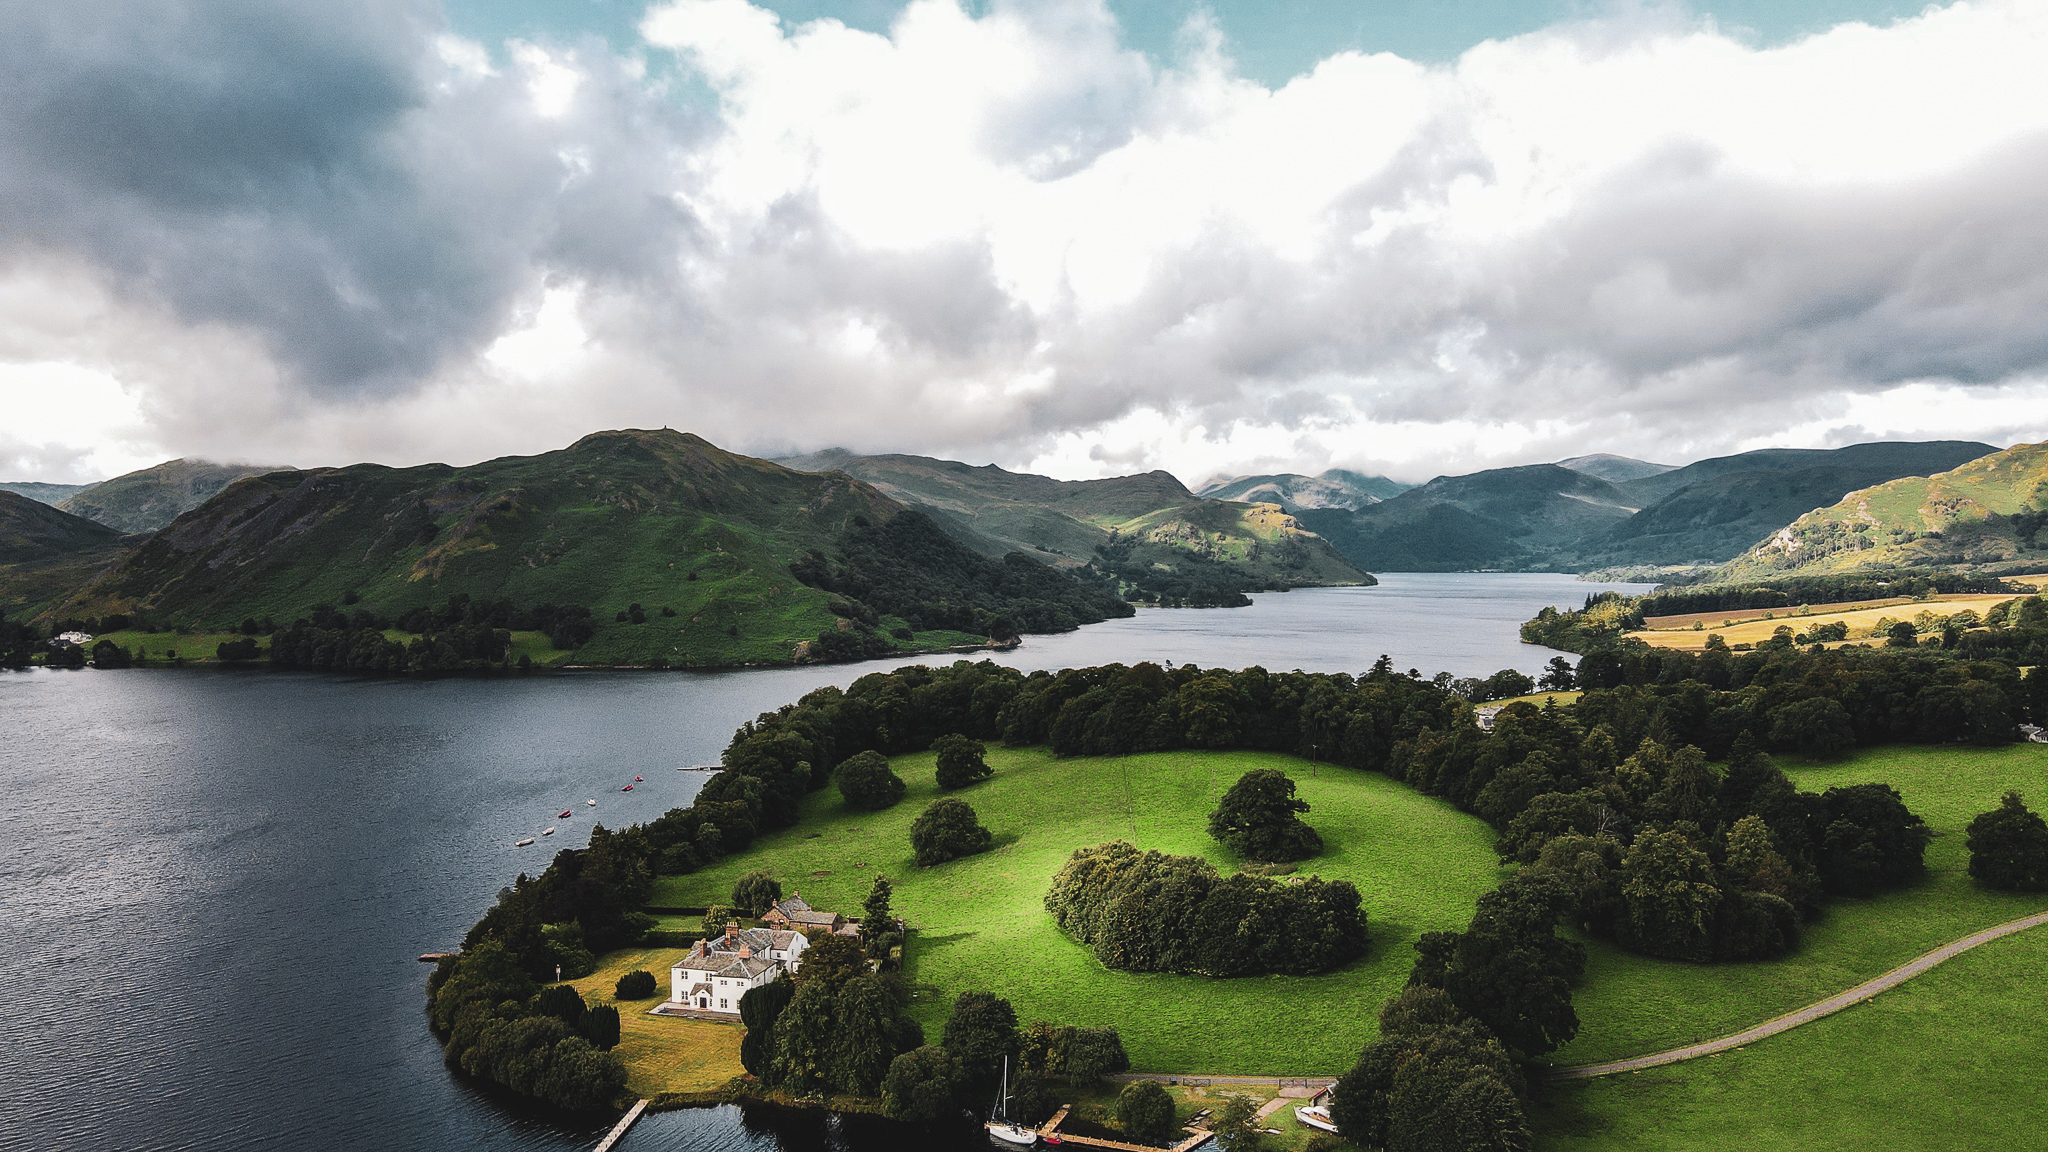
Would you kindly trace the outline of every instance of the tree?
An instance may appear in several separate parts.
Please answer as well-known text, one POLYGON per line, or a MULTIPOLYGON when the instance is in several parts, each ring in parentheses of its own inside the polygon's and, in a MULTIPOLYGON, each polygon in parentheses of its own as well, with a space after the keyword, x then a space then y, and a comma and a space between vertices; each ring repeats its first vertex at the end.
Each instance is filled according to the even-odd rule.
POLYGON ((1315 854, 1322 846, 1321 837, 1298 817, 1311 809, 1306 802, 1295 798, 1296 784, 1277 769, 1255 769, 1245 774, 1227 791, 1208 821, 1208 833, 1245 859, 1278 862, 1299 860, 1315 854))
POLYGON ((835 992, 841 984, 868 971, 868 965, 863 948, 856 938, 832 934, 810 943, 803 952, 796 976, 798 985, 824 984, 835 992))
POLYGON ((615 983, 615 998, 624 1001, 643 1000, 655 995, 658 982, 653 974, 645 970, 635 970, 623 976, 615 983))
POLYGON ((782 889, 778 880, 764 870, 754 870, 746 873, 736 881, 731 892, 731 903, 734 909, 750 917, 759 917, 782 899, 782 889))
POLYGON ((895 934, 895 920, 891 907, 892 887, 885 875, 877 874, 870 892, 863 905, 863 915, 859 926, 865 953, 871 957, 885 956, 889 941, 895 934))
POLYGON ((936 754, 936 782, 940 788, 950 790, 961 788, 992 777, 994 770, 985 762, 985 745, 962 735, 950 734, 941 736, 932 744, 936 754))
POLYGON ((2026 807, 2020 794, 2009 790, 2003 797, 1999 808, 1976 816, 1968 826, 1966 843, 1970 853, 1969 874, 1985 887, 2017 891, 2048 891, 2048 822, 2026 807))
POLYGON ((610 1005, 598 1005, 587 1010, 576 1025, 577 1033, 601 1050, 610 1050, 619 1044, 621 1033, 621 1020, 617 1008, 610 1005))
POLYGON ((1820 797, 1809 823, 1809 838, 1819 844, 1818 867, 1822 884, 1831 893, 1862 896, 1918 879, 1924 873, 1924 852, 1933 835, 1919 816, 1908 811, 1897 791, 1880 782, 1830 789, 1820 797))
POLYGON ((870 973, 845 982, 836 997, 830 1043, 830 1079, 834 1087, 853 1096, 874 1096, 880 1089, 893 1060, 897 1055, 895 1022, 907 1000, 907 994, 896 977, 870 973))
POLYGON ((1223 1152, 1262 1152, 1265 1142, 1257 1115, 1258 1101, 1246 1095, 1234 1093, 1225 1096, 1223 1105, 1212 1125, 1216 1142, 1223 1152))
POLYGON ((1722 899, 1709 858, 1680 833, 1648 831, 1638 836, 1625 859, 1622 875, 1622 893, 1625 904, 1624 936, 1626 944, 1646 954, 1674 959, 1702 962, 1712 959, 1714 922, 1722 899))
POLYGON ((959 995, 944 1028, 941 1045, 957 1059, 963 1075, 972 1081, 994 1080, 1003 1057, 1016 1055, 1021 1047, 1015 1012, 1008 1001, 987 992, 970 991, 959 995))
POLYGON ((870 750, 851 757, 841 764, 835 774, 836 783, 847 805, 858 810, 880 810, 890 807, 902 799, 907 786, 890 768, 887 758, 879 752, 870 750))
POLYGON ((910 836, 916 860, 920 866, 930 867, 960 857, 988 850, 993 844, 992 832, 980 824, 971 806, 956 798, 942 798, 931 802, 913 823, 910 836))
POLYGON ((1176 1106, 1171 1094, 1155 1080, 1139 1080, 1129 1083, 1119 1094, 1116 1106, 1116 1116, 1125 1133, 1137 1141, 1156 1143, 1164 1142, 1176 1129, 1176 1106))
POLYGON ((1887 631, 1886 645, 1890 647, 1911 648, 1917 645, 1917 629, 1911 621, 1897 621, 1887 631))
POLYGON ((1460 1010, 1478 1021, 1510 1048, 1532 1057, 1551 1051, 1575 1036, 1579 1025, 1571 1001, 1571 988, 1583 972, 1586 958, 1582 946, 1555 936, 1555 924, 1570 900, 1569 892, 1552 880, 1515 878, 1481 897, 1473 920, 1465 933, 1426 932, 1415 945, 1419 956, 1409 982, 1443 989, 1460 1010))
POLYGON ((582 1018, 586 1010, 586 1005, 580 994, 573 986, 566 984, 555 984, 542 989, 536 998, 535 1008, 538 1013, 558 1018, 573 1028, 582 1018))
MULTIPOLYGON (((793 998, 776 1019, 772 1032, 772 1056, 768 1080, 798 1092, 813 1091, 830 1085, 836 1024, 834 1017, 838 987, 822 981, 799 983, 793 998)), ((801 970, 807 973, 810 966, 807 959, 801 970)))
POLYGON ((751 989, 741 997, 738 1008, 746 1031, 739 1051, 742 1065, 749 1074, 765 1079, 769 1076, 774 1062, 773 1029, 777 1019, 793 998, 796 990, 795 982, 786 975, 771 983, 751 989))
POLYGON ((1576 685, 1576 677, 1573 664, 1566 658, 1560 655, 1551 659, 1538 682, 1538 690, 1564 692, 1573 690, 1576 685))
POLYGON ((1778 746, 1794 748, 1803 754, 1819 757, 1828 757, 1847 751, 1855 745, 1856 737, 1851 717, 1841 703, 1831 698, 1817 697, 1779 707, 1768 713, 1771 721, 1770 740, 1778 746))
POLYGON ((883 1112, 889 1118, 905 1122, 930 1124, 953 1118, 960 1112, 954 1093, 961 1074, 956 1059, 943 1047, 925 1046, 899 1055, 891 1063, 883 1083, 883 1112))
POLYGON ((1130 1060, 1121 1043, 1120 1034, 1115 1026, 1099 1027, 1060 1028, 1060 1051, 1056 1062, 1051 1070, 1067 1077, 1070 1083, 1083 1086, 1092 1084, 1107 1076, 1123 1073, 1130 1069, 1130 1060))

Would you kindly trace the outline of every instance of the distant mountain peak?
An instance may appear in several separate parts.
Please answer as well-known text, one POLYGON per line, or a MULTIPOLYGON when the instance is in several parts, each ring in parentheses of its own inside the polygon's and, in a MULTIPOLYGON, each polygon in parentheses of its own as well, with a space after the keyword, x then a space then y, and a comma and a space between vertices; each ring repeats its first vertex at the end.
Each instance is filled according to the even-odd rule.
POLYGON ((1558 461, 1557 466, 1610 482, 1618 482, 1641 479, 1676 470, 1679 466, 1655 463, 1607 453, 1595 453, 1558 461))
POLYGON ((1206 498, 1248 503, 1274 503, 1291 513, 1304 510, 1333 508, 1351 510, 1369 506, 1391 498, 1412 487, 1383 477, 1339 469, 1329 469, 1318 475, 1284 474, 1214 477, 1197 489, 1194 494, 1206 498))

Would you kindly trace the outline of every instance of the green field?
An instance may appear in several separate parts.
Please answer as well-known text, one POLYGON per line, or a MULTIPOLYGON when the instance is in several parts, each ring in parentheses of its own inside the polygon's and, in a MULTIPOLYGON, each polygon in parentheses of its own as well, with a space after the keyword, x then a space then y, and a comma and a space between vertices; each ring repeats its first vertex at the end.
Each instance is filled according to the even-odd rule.
POLYGON ((987 854, 922 870, 910 860, 908 825, 936 792, 930 753, 898 757, 892 765, 910 786, 906 800, 884 813, 849 812, 831 788, 811 796, 801 825, 760 839, 750 850, 701 873, 661 879, 654 903, 690 906, 724 901, 737 875, 764 866, 816 906, 857 914, 877 871, 897 884, 896 908, 914 928, 905 973, 918 993, 914 1013, 935 1038, 955 994, 983 988, 1010 998, 1021 1019, 1119 1027, 1135 1067, 1146 1071, 1260 1074, 1338 1074, 1375 1033, 1377 1009, 1405 982, 1420 932, 1464 927, 1478 896, 1500 881, 1490 831, 1480 821, 1381 776, 1271 754, 1182 752, 1115 758, 1055 760, 1045 749, 989 749, 996 778, 960 792, 997 836, 997 847, 987 854), (1357 884, 1370 919, 1373 943, 1367 957, 1325 977, 1215 978, 1112 972, 1056 929, 1040 901, 1054 873, 1074 848, 1120 837, 1166 852, 1204 855, 1226 872, 1238 862, 1203 830, 1208 812, 1243 772, 1262 765, 1281 768, 1296 780, 1328 847, 1302 870, 1357 884))
POLYGON ((1958 937, 2048 907, 2048 896, 1986 892, 1967 877, 1964 828, 1976 814, 1993 808, 2004 791, 2018 788, 2036 808, 2048 806, 2048 745, 2019 744, 1993 749, 1895 747, 1870 750, 1822 766, 1781 761, 1794 782, 1805 791, 1872 781, 1890 783, 1938 834, 1927 854, 1929 877, 1919 885, 1871 899, 1833 901, 1821 920, 1810 926, 1800 951, 1786 959, 1746 964, 1701 966, 1641 957, 1600 941, 1587 941, 1589 961, 1585 980, 1574 996, 1582 1026, 1579 1038, 1550 1058, 1557 1064, 1579 1064, 1649 1053, 1721 1036, 1829 996, 1958 937))
POLYGON ((1940 1149, 1946 1152, 1993 1152, 2040 1148, 2048 1118, 2048 1043, 2041 1035, 2041 989, 2048 980, 2048 933, 2039 929, 1986 944, 1864 1004, 1737 1051, 1650 1071, 1552 1087, 1533 1114, 1540 1152, 1712 1152, 1862 1152, 1869 1149, 1940 1149))
MULTIPOLYGON (((2038 1087, 2048 1076, 2048 1043, 2040 1035, 2042 980, 2048 977, 2048 934, 2040 930, 1985 945, 1861 1006, 1732 1053, 1655 1070, 1555 1088, 1537 1117, 1544 1149, 1858 1149, 1870 1147, 1996 1149, 2040 1146, 2037 1129, 2048 1114, 2038 1087)), ((1798 785, 1809 790, 1873 780, 1891 783, 1940 834, 1928 852, 1929 878, 1911 889, 1868 900, 1836 902, 1792 958, 1760 964, 1700 967, 1649 960, 1594 943, 1586 983, 1577 994, 1582 1036, 1553 1058, 1564 1064, 1651 1052, 1731 1032, 1840 991, 1959 936, 2048 907, 2048 896, 1987 893, 1968 881, 1963 828, 2010 787, 2023 791, 2035 807, 2048 801, 2048 746, 2018 745, 1995 749, 1885 748, 1824 765, 1786 765, 1798 785)))

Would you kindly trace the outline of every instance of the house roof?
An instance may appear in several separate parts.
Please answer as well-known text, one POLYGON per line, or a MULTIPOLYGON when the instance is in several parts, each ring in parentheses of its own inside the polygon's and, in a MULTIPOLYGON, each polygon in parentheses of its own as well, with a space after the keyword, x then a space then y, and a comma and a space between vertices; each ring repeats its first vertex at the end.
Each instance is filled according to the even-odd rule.
POLYGON ((781 967, 778 962, 755 956, 741 957, 735 953, 713 952, 700 956, 694 952, 671 967, 676 970, 702 972, 712 977, 730 977, 751 978, 781 967))
POLYGON ((747 929, 739 931, 731 944, 725 935, 707 938, 708 949, 715 953, 734 953, 742 946, 750 948, 757 954, 770 949, 787 950, 793 946, 800 933, 788 930, 760 929, 747 929))

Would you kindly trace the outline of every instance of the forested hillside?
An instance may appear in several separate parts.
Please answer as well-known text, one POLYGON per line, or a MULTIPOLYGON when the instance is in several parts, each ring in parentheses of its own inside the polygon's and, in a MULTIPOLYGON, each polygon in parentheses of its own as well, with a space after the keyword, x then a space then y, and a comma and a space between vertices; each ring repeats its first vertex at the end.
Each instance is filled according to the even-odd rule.
POLYGON ((376 650, 385 629, 460 597, 550 622, 572 607, 591 627, 571 632, 576 663, 710 665, 854 657, 941 646, 1019 631, 1055 631, 1133 611, 1108 588, 1024 559, 995 561, 961 546, 873 488, 841 475, 812 475, 730 453, 684 432, 628 430, 593 434, 562 451, 490 461, 466 468, 357 466, 248 476, 161 531, 51 614, 77 618, 129 615, 162 625, 232 629, 251 619, 284 625, 326 607, 330 632, 346 627, 363 635, 307 643, 309 650, 376 650))

